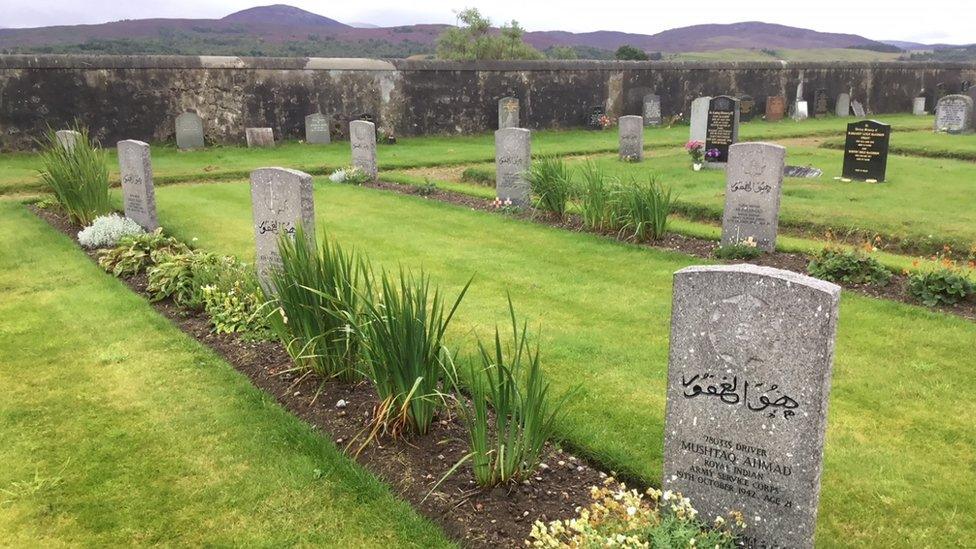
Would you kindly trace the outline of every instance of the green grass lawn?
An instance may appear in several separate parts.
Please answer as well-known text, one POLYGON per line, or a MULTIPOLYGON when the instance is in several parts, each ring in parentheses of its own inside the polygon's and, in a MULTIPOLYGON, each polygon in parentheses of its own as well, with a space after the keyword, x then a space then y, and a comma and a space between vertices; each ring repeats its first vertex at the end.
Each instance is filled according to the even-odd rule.
MULTIPOLYGON (((154 145, 152 152, 154 174, 157 185, 178 181, 206 181, 245 177, 254 168, 268 166, 282 166, 301 170, 318 175, 350 164, 349 142, 337 142, 327 145, 308 145, 295 142, 285 142, 272 149, 249 149, 242 147, 212 147, 204 150, 181 152, 171 145, 154 145)), ((378 149, 379 166, 382 170, 429 166, 467 164, 494 160, 494 143, 492 134, 476 135, 403 138, 394 146, 380 145, 378 149)), ((533 134, 533 154, 585 154, 616 151, 618 135, 615 130, 601 131, 568 130, 564 131, 538 131, 533 134)), ((842 134, 846 125, 843 119, 827 118, 799 123, 788 120, 776 123, 753 122, 742 124, 741 139, 763 139, 810 136, 828 136, 842 134)), ((37 155, 29 153, 2 153, 0 157, 0 195, 31 192, 44 190, 36 172, 41 168, 37 155)), ((671 128, 648 128, 645 132, 645 143, 648 148, 684 145, 688 138, 688 126, 678 126, 671 128)), ((913 117, 909 115, 893 115, 884 118, 900 130, 908 131, 931 127, 931 117, 913 117)), ((108 161, 112 180, 118 180, 118 167, 114 149, 108 149, 108 161)))
MULTIPOLYGON (((852 233, 869 238, 879 233, 886 240, 898 241, 894 249, 928 253, 948 243, 964 254, 976 244, 976 225, 972 208, 976 201, 976 166, 969 162, 947 159, 914 158, 894 155, 889 157, 887 179, 884 184, 846 183, 833 179, 841 175, 843 152, 818 148, 788 145, 787 164, 818 167, 825 173, 819 179, 787 178, 784 183, 780 214, 780 226, 783 231, 822 237, 828 229, 839 235, 852 233)), ((720 223, 724 206, 725 172, 720 170, 691 171, 687 155, 677 147, 651 151, 642 163, 621 162, 614 154, 595 155, 590 158, 607 174, 624 182, 654 179, 672 187, 677 197, 677 211, 691 218, 720 223)), ((434 179, 437 184, 447 189, 487 197, 493 190, 489 187, 434 179)), ((393 170, 384 177, 400 182, 418 183, 418 177, 393 170)), ((494 164, 482 163, 471 167, 493 176, 494 164)), ((566 160, 574 168, 584 161, 580 158, 566 160)))
MULTIPOLYGON (((347 245, 358 247, 383 266, 423 267, 450 291, 457 291, 472 274, 478 275, 453 327, 453 341, 473 353, 473 334, 487 335, 493 323, 505 320, 507 291, 520 312, 542 326, 544 366, 559 391, 582 385, 557 433, 561 439, 619 471, 638 476, 655 485, 660 483, 672 273, 697 261, 679 254, 640 248, 585 234, 574 233, 413 197, 360 188, 323 184, 320 177, 315 191, 318 224, 347 245)), ((976 337, 976 324, 921 308, 844 293, 842 303, 829 420, 817 546, 949 546, 970 541, 976 533, 976 427, 976 387, 968 381, 976 365, 972 352, 976 337)), ((229 183, 164 187, 157 190, 161 222, 179 236, 209 249, 253 259, 250 200, 246 184, 229 183)))
POLYGON ((13 201, 0 201, 0 405, 0 543, 8 547, 220 546, 450 547, 443 534, 346 457, 331 442, 285 411, 220 358, 184 334, 121 283, 104 273, 68 240, 13 201))
MULTIPOLYGON (((951 135, 929 131, 921 131, 908 133, 893 131, 890 140, 889 152, 902 155, 941 158, 951 158, 970 161, 976 161, 976 134, 951 135)), ((826 140, 821 146, 825 148, 844 150, 845 142, 843 136, 826 140)))

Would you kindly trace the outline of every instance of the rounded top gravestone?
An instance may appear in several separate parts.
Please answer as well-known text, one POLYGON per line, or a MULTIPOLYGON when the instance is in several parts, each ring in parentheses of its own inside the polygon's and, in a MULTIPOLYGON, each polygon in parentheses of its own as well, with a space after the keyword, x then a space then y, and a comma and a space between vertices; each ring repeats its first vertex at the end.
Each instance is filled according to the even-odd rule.
POLYGON ((729 147, 738 140, 739 120, 739 103, 736 98, 724 95, 715 97, 710 100, 707 114, 705 144, 706 154, 706 166, 723 166, 728 160, 729 147))
POLYGON ((498 105, 498 129, 514 127, 519 127, 520 123, 520 106, 519 99, 515 97, 506 97, 499 100, 498 105))
POLYGON ((308 238, 314 238, 314 206, 312 178, 309 174, 296 170, 277 167, 267 167, 251 171, 250 180, 253 218, 256 252, 256 267, 262 286, 271 290, 270 278, 271 270, 280 266, 281 260, 278 248, 278 241, 281 236, 294 237, 299 224, 308 238))
POLYGON ((202 118, 196 112, 188 111, 177 116, 175 123, 175 130, 177 146, 180 150, 198 149, 204 147, 204 131, 202 118))
POLYGON ((305 117, 305 140, 307 144, 329 144, 331 141, 331 118, 321 113, 313 113, 305 117))
POLYGON ((747 547, 812 548, 818 507, 829 396, 841 287, 790 271, 752 265, 691 266, 674 274, 664 445, 663 487, 686 495, 708 522, 733 510, 742 511, 747 523, 742 540, 747 547))
POLYGON ((974 102, 972 98, 966 95, 956 94, 945 96, 938 101, 935 111, 935 131, 953 134, 966 133, 973 131, 973 116, 974 102))
POLYGON ((496 183, 496 197, 502 204, 523 207, 530 205, 530 185, 526 176, 531 164, 531 130, 520 128, 505 128, 495 131, 496 183))
POLYGON ((709 104, 712 98, 708 95, 694 99, 691 104, 690 115, 690 131, 689 140, 705 142, 706 137, 706 133, 709 104))
POLYGON ((643 130, 644 122, 643 117, 634 115, 621 116, 618 121, 619 139, 619 156, 621 160, 637 162, 643 160, 643 130))

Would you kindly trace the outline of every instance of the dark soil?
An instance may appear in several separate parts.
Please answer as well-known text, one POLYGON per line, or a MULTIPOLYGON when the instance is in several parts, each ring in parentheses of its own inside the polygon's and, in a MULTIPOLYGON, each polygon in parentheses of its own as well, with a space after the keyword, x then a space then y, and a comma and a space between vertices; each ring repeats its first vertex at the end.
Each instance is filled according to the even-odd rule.
MULTIPOLYGON (((715 241, 674 234, 668 234, 660 241, 639 243, 633 242, 615 232, 603 232, 606 237, 628 241, 641 246, 678 252, 712 261, 722 261, 715 258, 713 254, 719 243, 715 241)), ((477 210, 492 212, 496 211, 489 201, 454 192, 439 189, 431 193, 420 193, 417 187, 378 182, 366 186, 400 193, 418 195, 428 199, 451 203, 477 210)), ((908 276, 896 272, 886 286, 840 284, 847 290, 877 298, 918 305, 907 293, 908 276)), ((747 261, 724 261, 728 263, 748 263, 772 267, 806 274, 811 257, 798 253, 772 252, 747 261)), ((504 214, 530 221, 574 231, 587 232, 578 216, 569 214, 563 221, 556 219, 546 212, 533 209, 527 209, 517 214, 504 214)), ((955 305, 942 305, 934 308, 940 311, 976 321, 976 300, 971 298, 955 305)))
MULTIPOLYGON (((236 334, 214 334, 204 314, 181 307, 167 299, 152 305, 183 331, 214 350, 261 389, 274 396, 281 405, 331 439, 359 463, 391 486, 394 492, 443 528, 448 535, 467 547, 522 547, 534 521, 548 521, 575 516, 575 508, 589 504, 589 487, 599 485, 607 477, 588 462, 551 445, 547 447, 543 464, 533 477, 521 482, 483 491, 476 486, 470 467, 462 466, 430 493, 450 468, 467 454, 467 431, 457 417, 446 415, 437 420, 427 435, 396 439, 382 438, 366 447, 360 454, 354 455, 369 423, 379 397, 369 383, 348 384, 291 373, 292 361, 280 343, 247 341, 236 334)), ((76 241, 79 228, 55 211, 32 208, 36 214, 76 241)), ((142 274, 124 280, 134 292, 146 296, 146 276, 142 274)), ((96 251, 85 251, 94 260, 96 251)))

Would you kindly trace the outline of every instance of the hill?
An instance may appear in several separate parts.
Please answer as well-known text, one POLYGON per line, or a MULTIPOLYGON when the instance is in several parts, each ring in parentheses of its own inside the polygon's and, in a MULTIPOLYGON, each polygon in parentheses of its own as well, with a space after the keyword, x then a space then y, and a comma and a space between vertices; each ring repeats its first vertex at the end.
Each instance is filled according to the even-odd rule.
MULTIPOLYGON (((437 38, 446 26, 427 24, 379 28, 348 25, 326 17, 287 5, 272 5, 243 10, 219 19, 159 19, 125 20, 101 24, 15 29, 0 29, 0 51, 11 53, 193 54, 400 57, 434 53, 437 38)), ((527 32, 526 41, 541 50, 557 46, 573 46, 583 57, 606 58, 619 46, 627 44, 649 51, 671 53, 732 50, 823 49, 879 49, 892 47, 858 35, 829 33, 759 22, 698 25, 669 30, 651 35, 606 31, 575 33, 563 31, 527 32)))

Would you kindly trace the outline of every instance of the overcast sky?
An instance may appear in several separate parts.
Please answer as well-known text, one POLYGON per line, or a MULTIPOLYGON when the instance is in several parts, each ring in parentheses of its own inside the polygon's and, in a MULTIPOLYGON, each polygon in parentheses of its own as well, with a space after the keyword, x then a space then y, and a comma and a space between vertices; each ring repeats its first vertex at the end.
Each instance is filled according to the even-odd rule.
MULTIPOLYGON (((370 0, 355 2, 329 2, 309 0, 291 0, 284 2, 343 22, 363 22, 386 26, 416 23, 454 23, 453 10, 473 5, 497 22, 515 18, 528 30, 564 30, 577 32, 608 30, 652 34, 671 28, 697 24, 760 21, 809 28, 820 31, 858 34, 877 40, 902 40, 932 43, 976 43, 976 0, 681 0, 551 0, 547 1, 497 0, 477 2, 472 0, 425 0, 410 2, 399 0, 370 0)), ((3 8, 0 12, 0 27, 31 27, 67 24, 99 23, 123 19, 163 17, 172 18, 218 18, 238 10, 276 1, 220 0, 128 0, 2 0, 3 8)))

